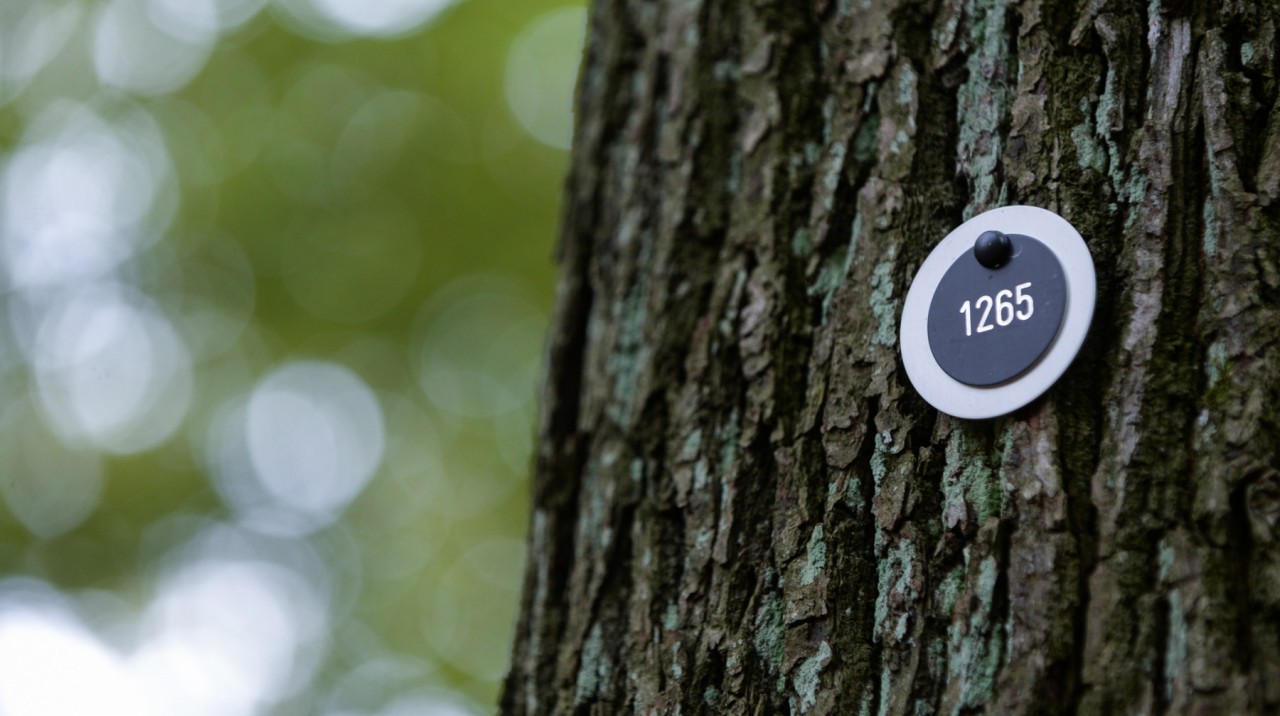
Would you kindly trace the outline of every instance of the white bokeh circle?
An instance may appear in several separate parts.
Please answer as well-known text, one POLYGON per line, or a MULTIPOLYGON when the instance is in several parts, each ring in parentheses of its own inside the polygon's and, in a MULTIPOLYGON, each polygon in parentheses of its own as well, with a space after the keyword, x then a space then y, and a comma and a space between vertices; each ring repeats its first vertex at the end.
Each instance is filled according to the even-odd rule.
POLYGON ((383 462, 386 429, 379 398, 358 375, 338 364, 312 360, 289 361, 261 380, 248 395, 228 402, 211 421, 206 458, 217 490, 245 527, 263 534, 294 536, 309 534, 334 523, 374 476, 383 462))
POLYGON ((904 366, 912 384, 924 399, 940 411, 959 418, 982 419, 1005 415, 1028 404, 1044 393, 1061 377, 1077 354, 1088 332, 1096 302, 1096 276, 1091 254, 1082 237, 1070 223, 1052 211, 1032 206, 1008 206, 988 211, 967 221, 947 235, 932 251, 921 266, 909 288, 902 313, 900 343, 904 366), (988 230, 1027 235, 1039 240, 1052 250, 1062 265, 1067 286, 1066 308, 1058 334, 1045 353, 1028 371, 1005 383, 988 387, 971 386, 955 380, 940 367, 928 344, 928 314, 934 294, 946 272, 960 256, 971 250, 977 236, 988 230))

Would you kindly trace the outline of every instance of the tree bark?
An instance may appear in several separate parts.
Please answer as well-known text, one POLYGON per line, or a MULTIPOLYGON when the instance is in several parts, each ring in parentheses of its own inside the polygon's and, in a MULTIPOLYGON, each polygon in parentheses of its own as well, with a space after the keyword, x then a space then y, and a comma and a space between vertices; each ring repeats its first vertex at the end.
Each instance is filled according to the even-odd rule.
POLYGON ((538 441, 527 584, 502 709, 509 713, 771 713, 911 714, 1012 713, 1260 713, 1280 710, 1280 143, 1275 2, 1069 0, 596 0, 577 106, 577 131, 560 252, 562 268, 538 441), (977 212, 1019 202, 1058 211, 1086 237, 1099 273, 1098 309, 1082 354, 1049 394, 1007 418, 965 422, 933 411, 908 384, 896 346, 902 300, 920 263, 944 234, 977 212))

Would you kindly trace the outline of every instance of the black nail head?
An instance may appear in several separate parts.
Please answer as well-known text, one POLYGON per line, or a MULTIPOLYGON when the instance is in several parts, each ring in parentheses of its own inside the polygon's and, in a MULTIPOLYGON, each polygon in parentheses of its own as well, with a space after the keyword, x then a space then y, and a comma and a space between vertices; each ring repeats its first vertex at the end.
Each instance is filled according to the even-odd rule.
POLYGON ((974 245, 974 254, 979 263, 985 267, 992 269, 996 269, 1007 263, 1011 256, 1013 248, 1010 238, 1006 235, 998 231, 986 231, 979 236, 974 245))

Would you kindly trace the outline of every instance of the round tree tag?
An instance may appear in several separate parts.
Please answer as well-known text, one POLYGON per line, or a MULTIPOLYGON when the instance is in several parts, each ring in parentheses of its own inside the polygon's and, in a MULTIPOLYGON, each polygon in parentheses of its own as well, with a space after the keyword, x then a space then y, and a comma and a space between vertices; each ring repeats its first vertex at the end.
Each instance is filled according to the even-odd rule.
POLYGON ((1091 257, 1083 239, 1065 219, 1050 211, 1036 207, 1014 206, 992 210, 969 220, 946 236, 925 260, 908 292, 902 315, 900 345, 907 374, 917 391, 937 409, 961 418, 986 418, 1006 414, 1036 399, 1062 375, 1080 348, 1092 318, 1097 284, 1091 257))

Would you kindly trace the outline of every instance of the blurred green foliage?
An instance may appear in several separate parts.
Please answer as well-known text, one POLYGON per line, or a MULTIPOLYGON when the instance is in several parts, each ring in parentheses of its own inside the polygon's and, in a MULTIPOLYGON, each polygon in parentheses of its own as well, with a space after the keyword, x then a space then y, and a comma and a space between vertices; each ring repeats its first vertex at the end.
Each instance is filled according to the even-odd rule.
POLYGON ((580 3, 558 0, 246 0, 6 0, 0 14, 0 262, 5 290, 0 335, 0 498, 0 673, 25 675, 28 686, 0 680, 0 714, 52 713, 82 703, 154 713, 205 713, 452 714, 490 711, 506 664, 521 580, 537 376, 553 282, 552 248, 570 124, 569 103, 586 19, 580 3), (41 678, 64 685, 67 695, 39 691, 41 678))

